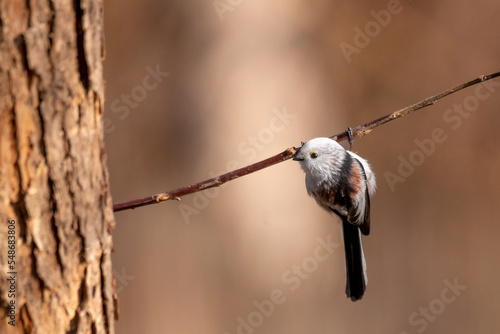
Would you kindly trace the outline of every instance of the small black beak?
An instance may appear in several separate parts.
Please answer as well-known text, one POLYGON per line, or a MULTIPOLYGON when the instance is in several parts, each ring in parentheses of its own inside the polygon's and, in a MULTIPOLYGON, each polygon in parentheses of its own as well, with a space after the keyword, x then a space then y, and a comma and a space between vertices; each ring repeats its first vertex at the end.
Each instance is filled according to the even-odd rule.
MULTIPOLYGON (((293 158, 294 161, 304 161, 304 158, 300 158, 298 155, 301 148, 302 147, 293 147, 293 148, 296 152, 295 156, 293 158)), ((304 144, 303 142, 302 145, 304 144)))
POLYGON ((304 158, 301 158, 298 156, 300 152, 300 150, 304 144, 302 141, 302 146, 300 147, 293 147, 293 148, 296 152, 295 156, 293 158, 294 161, 304 161, 304 158))

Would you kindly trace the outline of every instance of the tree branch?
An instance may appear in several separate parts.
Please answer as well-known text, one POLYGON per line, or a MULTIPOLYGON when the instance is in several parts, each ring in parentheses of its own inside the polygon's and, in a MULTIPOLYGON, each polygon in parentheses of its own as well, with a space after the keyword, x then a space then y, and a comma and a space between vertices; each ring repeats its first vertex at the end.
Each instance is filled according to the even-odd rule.
MULTIPOLYGON (((193 185, 135 200, 119 203, 113 205, 113 211, 116 212, 162 202, 168 200, 180 200, 180 197, 210 188, 219 186, 232 180, 287 160, 293 157, 296 153, 298 149, 291 147, 276 155, 256 163, 216 177, 197 183, 193 185)), ((441 99, 465 88, 494 78, 500 76, 500 71, 489 75, 483 75, 477 78, 428 98, 424 100, 364 124, 351 129, 352 133, 352 138, 359 138, 368 134, 375 128, 390 121, 400 118, 418 110, 434 104, 441 99)), ((349 137, 348 131, 343 132, 329 137, 338 142, 348 139, 349 137)))

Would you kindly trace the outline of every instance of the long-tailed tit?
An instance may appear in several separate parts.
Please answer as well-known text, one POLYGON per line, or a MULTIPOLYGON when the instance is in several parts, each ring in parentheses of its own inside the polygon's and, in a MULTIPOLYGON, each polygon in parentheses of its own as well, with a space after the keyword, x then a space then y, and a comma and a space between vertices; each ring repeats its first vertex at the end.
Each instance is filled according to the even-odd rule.
POLYGON ((328 211, 336 214, 341 217, 346 260, 346 294, 353 302, 361 299, 366 289, 367 280, 366 267, 361 241, 361 234, 368 235, 370 231, 370 197, 374 194, 376 187, 375 177, 367 161, 351 151, 347 151, 335 141, 329 138, 316 138, 304 143, 293 159, 299 162, 306 175, 306 188, 309 195, 313 197, 320 206, 328 211))

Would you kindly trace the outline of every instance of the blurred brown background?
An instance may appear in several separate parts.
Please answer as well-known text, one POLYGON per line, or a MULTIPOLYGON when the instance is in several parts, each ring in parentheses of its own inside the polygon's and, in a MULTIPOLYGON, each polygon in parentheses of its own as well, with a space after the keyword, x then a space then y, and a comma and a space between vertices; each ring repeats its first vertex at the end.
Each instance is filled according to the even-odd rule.
MULTIPOLYGON (((336 248, 325 260, 314 258, 319 239, 342 243, 336 218, 322 211, 306 194, 304 176, 297 163, 288 161, 232 182, 222 188, 163 204, 116 213, 114 268, 120 305, 119 333, 498 333, 500 329, 500 158, 498 129, 500 124, 500 79, 491 85, 469 88, 417 113, 378 128, 371 135, 355 141, 353 150, 370 161, 378 177, 378 192, 372 201, 372 235, 363 239, 370 281, 363 301, 353 303, 345 297, 345 272, 343 247, 336 248), (280 303, 269 305, 272 294, 281 294, 280 303), (441 134, 431 145, 433 131, 441 134)), ((411 104, 480 75, 500 71, 500 5, 497 0, 468 2, 441 1, 366 1, 362 4, 346 1, 263 1, 259 0, 181 1, 147 1, 109 0, 105 2, 106 46, 106 140, 114 203, 178 188, 268 157, 317 136, 329 136, 411 104)))

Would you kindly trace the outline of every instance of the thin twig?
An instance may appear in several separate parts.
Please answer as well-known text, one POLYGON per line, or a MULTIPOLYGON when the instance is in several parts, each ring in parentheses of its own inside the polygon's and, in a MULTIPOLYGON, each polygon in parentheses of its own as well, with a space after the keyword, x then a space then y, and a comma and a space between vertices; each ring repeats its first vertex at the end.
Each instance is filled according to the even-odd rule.
MULTIPOLYGON (((198 183, 193 185, 135 200, 119 203, 113 205, 113 211, 116 212, 162 202, 168 200, 180 200, 180 197, 210 188, 219 186, 232 180, 287 160, 293 157, 296 154, 297 148, 287 148, 286 150, 276 155, 256 163, 216 177, 198 183)), ((419 102, 367 123, 351 129, 353 138, 362 137, 368 134, 375 128, 390 121, 394 120, 407 115, 415 111, 434 104, 440 99, 468 87, 494 78, 500 76, 500 71, 489 75, 483 75, 475 79, 443 92, 419 102)), ((348 139, 348 131, 343 132, 330 137, 338 142, 348 139)))
POLYGON ((115 212, 138 207, 162 202, 170 199, 173 200, 180 200, 180 197, 189 194, 214 187, 216 187, 237 178, 254 172, 292 158, 297 151, 293 148, 289 148, 281 153, 256 163, 216 177, 198 183, 193 185, 181 188, 168 192, 155 195, 140 199, 119 203, 113 205, 113 211, 115 212))

